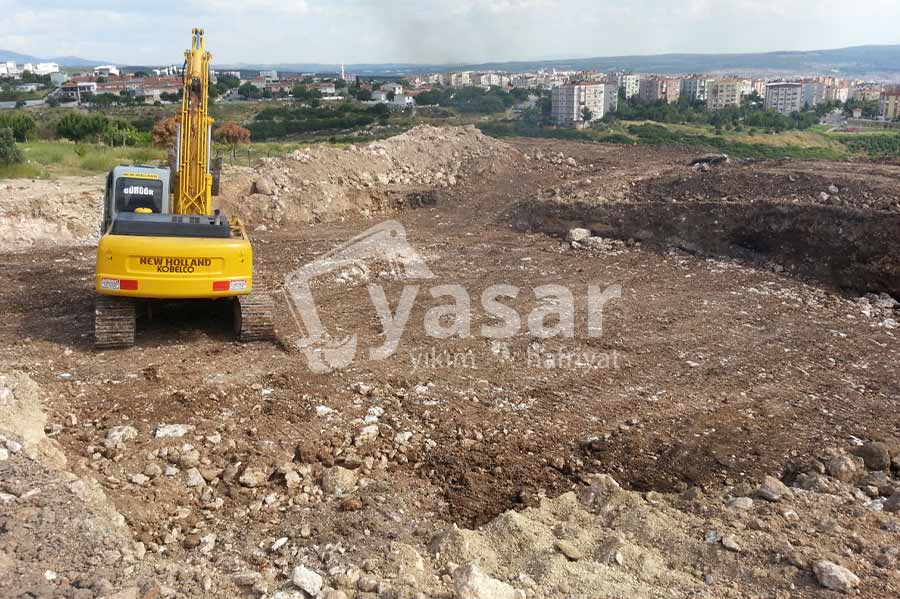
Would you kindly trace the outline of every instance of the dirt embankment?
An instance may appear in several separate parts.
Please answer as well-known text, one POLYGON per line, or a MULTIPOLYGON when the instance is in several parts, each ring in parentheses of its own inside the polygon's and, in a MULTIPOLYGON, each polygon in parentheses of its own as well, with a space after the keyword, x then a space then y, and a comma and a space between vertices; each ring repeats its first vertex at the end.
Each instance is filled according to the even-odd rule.
POLYGON ((95 241, 98 237, 102 213, 103 177, 66 177, 50 181, 40 180, 20 180, 0 181, 0 250, 12 250, 44 245, 66 245, 95 241))
POLYGON ((296 151, 284 157, 269 159, 251 176, 241 176, 229 180, 219 201, 224 212, 241 216, 251 227, 263 226, 269 229, 296 224, 305 224, 434 205, 437 201, 436 190, 453 188, 474 171, 492 168, 491 162, 512 160, 513 150, 504 143, 484 135, 474 127, 434 127, 423 125, 382 141, 342 148, 312 148, 296 151))

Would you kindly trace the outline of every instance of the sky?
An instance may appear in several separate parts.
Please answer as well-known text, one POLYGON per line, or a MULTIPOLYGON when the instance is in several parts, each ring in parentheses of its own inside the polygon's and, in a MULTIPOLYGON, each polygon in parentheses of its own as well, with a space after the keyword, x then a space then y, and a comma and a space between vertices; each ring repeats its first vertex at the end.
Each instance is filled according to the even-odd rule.
POLYGON ((204 27, 214 64, 257 63, 446 63, 527 60, 683 52, 711 53, 825 49, 867 44, 900 44, 900 0, 794 0, 789 2, 762 0, 488 0, 161 0, 150 2, 93 0, 0 0, 0 49, 43 57, 72 56, 135 65, 180 64, 193 26, 204 27))

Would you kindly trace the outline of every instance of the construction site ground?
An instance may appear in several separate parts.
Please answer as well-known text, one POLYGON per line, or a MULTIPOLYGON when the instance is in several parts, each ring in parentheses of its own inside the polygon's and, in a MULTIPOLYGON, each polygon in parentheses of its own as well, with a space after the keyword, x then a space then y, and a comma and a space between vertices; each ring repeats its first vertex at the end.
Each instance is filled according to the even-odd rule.
MULTIPOLYGON (((896 491, 900 432, 897 311, 886 296, 860 301, 865 292, 798 275, 763 255, 758 260, 706 255, 633 239, 606 240, 574 250, 557 231, 519 222, 522 204, 716 200, 830 205, 891 214, 900 198, 900 167, 867 163, 771 162, 713 165, 708 173, 687 167, 695 149, 512 139, 466 161, 454 171, 455 184, 386 183, 386 201, 313 219, 308 210, 270 222, 264 209, 249 212, 258 284, 277 292, 286 275, 386 218, 398 220, 435 277, 428 280, 399 279, 378 266, 328 277, 314 288, 319 314, 333 336, 358 335, 357 359, 345 370, 315 375, 293 343, 301 334, 280 295, 277 343, 234 341, 227 307, 193 303, 158 311, 139 327, 135 348, 100 353, 92 348, 94 247, 80 228, 58 244, 34 242, 43 225, 0 255, 0 400, 33 399, 47 418, 31 452, 21 424, 0 419, 0 434, 14 441, 0 465, 0 573, 0 596, 7 597, 466 597, 837 597, 822 569, 839 564, 859 578, 844 585, 865 598, 900 596, 900 515, 887 505, 896 491), (497 283, 519 287, 518 298, 502 300, 525 319, 540 305, 533 289, 552 284, 568 287, 576 300, 575 338, 539 339, 524 330, 501 344, 477 333, 493 321, 480 302, 482 291, 497 283), (461 284, 472 299, 471 337, 439 339, 426 335, 425 313, 448 299, 431 297, 432 287, 461 284), (367 351, 385 340, 366 284, 378 283, 394 309, 404 287, 418 286, 417 297, 396 354, 372 360, 367 351), (605 305, 601 336, 587 337, 587 286, 621 286, 621 297, 605 305), (789 483, 798 463, 810 464, 819 481, 770 498, 758 490, 768 474, 789 483), (860 448, 883 441, 888 457, 883 469, 860 448)), ((244 190, 256 173, 233 171, 222 185, 244 190)))

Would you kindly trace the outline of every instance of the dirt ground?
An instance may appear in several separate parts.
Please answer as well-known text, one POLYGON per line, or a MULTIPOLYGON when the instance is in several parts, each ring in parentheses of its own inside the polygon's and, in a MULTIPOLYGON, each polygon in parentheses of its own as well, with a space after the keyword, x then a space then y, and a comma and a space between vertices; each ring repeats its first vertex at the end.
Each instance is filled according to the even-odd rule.
POLYGON ((699 174, 686 166, 692 155, 687 148, 611 146, 542 140, 513 140, 472 155, 453 168, 454 185, 435 184, 435 177, 378 182, 395 198, 429 198, 380 204, 364 214, 344 209, 327 222, 308 223, 309 211, 254 232, 257 278, 278 292, 286 275, 384 219, 396 219, 435 278, 402 278, 377 265, 326 276, 313 287, 320 316, 333 337, 358 336, 356 359, 344 370, 315 375, 294 343, 302 335, 280 295, 279 343, 240 344, 231 338, 227 306, 169 306, 141 325, 135 348, 97 353, 91 348, 93 248, 90 244, 43 246, 0 254, 0 371, 13 378, 0 387, 0 397, 38 396, 48 419, 44 431, 67 459, 65 467, 16 446, 22 431, 0 427, 13 444, 0 464, 0 571, 0 595, 14 597, 252 597, 837 597, 841 587, 871 598, 900 595, 898 566, 900 438, 897 313, 892 298, 846 291, 744 262, 622 239, 572 244, 549 233, 514 228, 509 208, 522 201, 636 202, 727 196, 735 201, 823 201, 838 194, 855 209, 896 211, 900 188, 894 166, 779 162, 724 165, 699 174), (472 303, 471 337, 438 339, 426 334, 426 313, 448 301, 429 293, 439 285, 464 286, 472 303), (548 306, 533 291, 542 285, 563 285, 575 299, 574 337, 542 338, 525 331, 524 321, 548 306), (394 311, 404 290, 417 295, 396 353, 382 360, 368 354, 386 341, 368 286, 379 285, 394 311), (481 327, 497 324, 480 300, 485 289, 498 284, 515 285, 519 295, 502 300, 524 320, 517 334, 501 342, 480 336, 481 327), (588 288, 622 288, 603 310, 602 335, 588 336, 588 288), (770 475, 793 486, 772 492, 758 488, 770 475), (71 490, 95 489, 89 501, 71 490))

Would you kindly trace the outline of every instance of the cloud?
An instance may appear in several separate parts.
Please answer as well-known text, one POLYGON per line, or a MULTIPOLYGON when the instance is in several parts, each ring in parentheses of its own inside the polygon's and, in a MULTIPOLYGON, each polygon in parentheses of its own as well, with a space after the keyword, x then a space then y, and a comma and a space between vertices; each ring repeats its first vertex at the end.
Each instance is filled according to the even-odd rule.
POLYGON ((843 0, 799 0, 789 3, 766 0, 632 0, 628 2, 601 0, 325 0, 159 0, 154 3, 95 0, 0 0, 3 25, 0 29, 0 48, 43 56, 70 54, 128 64, 178 63, 192 27, 204 27, 215 63, 342 62, 465 62, 679 52, 739 52, 825 48, 872 43, 898 43, 896 23, 900 15, 898 0, 870 0, 854 3, 843 0))

